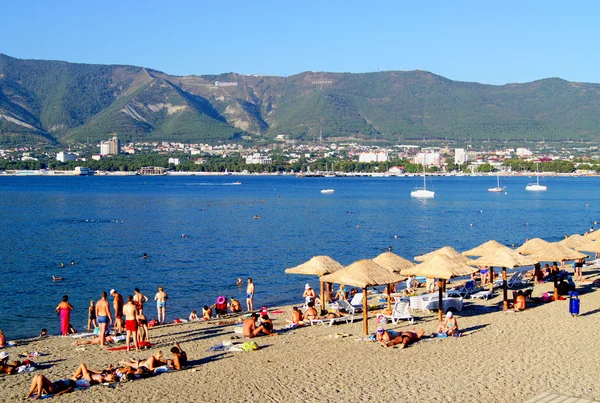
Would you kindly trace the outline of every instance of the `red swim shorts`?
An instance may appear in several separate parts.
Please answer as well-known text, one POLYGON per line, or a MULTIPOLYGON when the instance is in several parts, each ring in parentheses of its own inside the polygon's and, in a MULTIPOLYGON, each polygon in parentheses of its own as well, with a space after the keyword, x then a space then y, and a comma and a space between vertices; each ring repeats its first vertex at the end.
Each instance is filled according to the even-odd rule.
POLYGON ((137 331, 138 327, 137 321, 135 320, 126 320, 125 329, 128 331, 137 331))

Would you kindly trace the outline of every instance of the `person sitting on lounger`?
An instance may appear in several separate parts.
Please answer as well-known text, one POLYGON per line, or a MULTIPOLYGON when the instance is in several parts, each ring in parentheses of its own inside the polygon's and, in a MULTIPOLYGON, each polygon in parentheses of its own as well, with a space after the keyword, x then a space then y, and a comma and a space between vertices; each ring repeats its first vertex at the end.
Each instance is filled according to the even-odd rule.
POLYGON ((73 391, 77 385, 76 381, 70 379, 60 380, 53 382, 41 374, 36 374, 32 380, 31 386, 26 398, 30 398, 33 394, 37 394, 34 400, 40 399, 41 395, 45 393, 48 394, 53 394, 54 396, 58 396, 62 394, 68 393, 73 391))
POLYGON ((404 348, 409 345, 421 339, 425 333, 423 329, 413 328, 413 331, 405 331, 401 333, 386 343, 382 343, 387 347, 391 346, 400 345, 400 348, 404 348))
POLYGON ((340 285, 340 287, 336 294, 334 298, 334 300, 347 300, 347 294, 344 288, 344 285, 340 285))
POLYGON ((248 337, 251 338, 256 337, 262 334, 273 336, 277 335, 277 333, 268 330, 264 325, 256 326, 256 321, 258 317, 257 313, 252 313, 250 318, 244 320, 243 325, 243 331, 244 337, 248 337))
POLYGON ((453 317, 452 311, 448 311, 446 315, 446 319, 438 326, 437 333, 444 333, 450 336, 454 335, 454 334, 458 333, 458 325, 456 320, 457 319, 453 317))

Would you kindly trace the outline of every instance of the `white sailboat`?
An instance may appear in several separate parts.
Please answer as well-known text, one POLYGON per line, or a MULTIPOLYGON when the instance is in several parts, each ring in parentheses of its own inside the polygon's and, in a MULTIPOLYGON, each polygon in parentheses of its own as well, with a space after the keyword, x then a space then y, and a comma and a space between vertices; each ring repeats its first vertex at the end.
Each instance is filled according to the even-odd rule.
POLYGON ((536 174, 536 183, 532 183, 527 185, 525 189, 528 191, 547 191, 547 186, 541 185, 539 183, 539 162, 537 163, 536 174))
POLYGON ((413 190, 410 195, 415 198, 434 198, 435 194, 435 192, 430 190, 427 190, 426 185, 426 179, 425 164, 423 164, 423 186, 422 188, 418 187, 413 190))
POLYGON ((505 187, 500 187, 499 177, 499 173, 497 173, 497 187, 493 188, 488 188, 488 191, 491 192, 503 192, 505 189, 505 187))

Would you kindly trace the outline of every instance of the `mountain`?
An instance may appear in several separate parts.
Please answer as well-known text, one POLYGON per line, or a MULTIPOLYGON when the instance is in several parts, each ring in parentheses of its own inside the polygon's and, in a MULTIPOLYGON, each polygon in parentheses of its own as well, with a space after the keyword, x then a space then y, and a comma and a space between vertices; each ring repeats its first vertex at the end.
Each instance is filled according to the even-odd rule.
POLYGON ((216 142, 242 138, 257 140, 272 139, 280 133, 294 139, 312 140, 322 135, 325 140, 377 140, 398 141, 421 139, 488 140, 564 140, 569 139, 600 140, 600 84, 578 83, 552 78, 521 84, 510 84, 499 86, 453 81, 425 71, 392 71, 362 74, 307 72, 288 77, 228 74, 178 77, 144 67, 77 64, 58 61, 22 60, 0 54, 0 144, 19 144, 93 142, 106 139, 115 131, 122 140, 151 141, 216 142))

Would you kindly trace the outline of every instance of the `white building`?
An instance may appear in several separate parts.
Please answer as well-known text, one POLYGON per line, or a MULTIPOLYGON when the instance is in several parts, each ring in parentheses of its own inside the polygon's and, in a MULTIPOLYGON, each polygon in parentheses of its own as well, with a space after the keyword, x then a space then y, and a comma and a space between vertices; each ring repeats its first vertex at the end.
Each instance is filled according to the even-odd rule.
POLYGON ((103 155, 118 155, 120 152, 120 142, 118 138, 115 133, 112 139, 109 140, 105 142, 101 142, 100 145, 100 154, 103 155))
POLYGON ((98 154, 94 154, 93 156, 92 154, 92 160, 100 161, 102 158, 102 156, 98 154))
POLYGON ((178 164, 179 166, 180 162, 179 158, 169 158, 168 162, 169 164, 173 164, 177 166, 178 164))
POLYGON ((415 163, 420 164, 422 164, 426 166, 441 166, 441 157, 439 153, 435 152, 431 153, 418 153, 416 157, 415 158, 415 163))
POLYGON ((455 163, 459 165, 461 165, 467 162, 468 160, 468 155, 465 150, 464 148, 456 148, 455 151, 455 163))
POLYGON ((359 162, 369 163, 374 162, 383 162, 388 161, 389 158, 388 153, 384 152, 369 152, 367 153, 363 153, 359 154, 359 162))
POLYGON ((254 154, 246 157, 246 164, 259 164, 263 165, 270 164, 272 163, 272 159, 270 157, 261 155, 257 153, 254 154))
POLYGON ((517 148, 516 151, 516 155, 520 157, 529 157, 533 155, 533 154, 530 149, 524 148, 517 148))
POLYGON ((56 158, 57 160, 64 163, 64 162, 71 161, 76 161, 77 157, 77 155, 73 153, 62 152, 58 152, 56 158))

